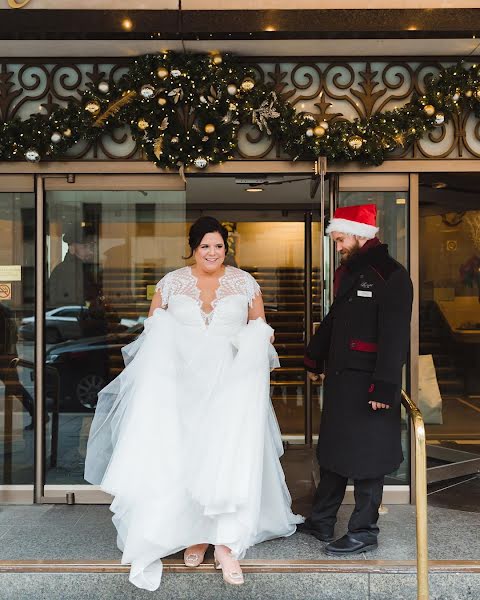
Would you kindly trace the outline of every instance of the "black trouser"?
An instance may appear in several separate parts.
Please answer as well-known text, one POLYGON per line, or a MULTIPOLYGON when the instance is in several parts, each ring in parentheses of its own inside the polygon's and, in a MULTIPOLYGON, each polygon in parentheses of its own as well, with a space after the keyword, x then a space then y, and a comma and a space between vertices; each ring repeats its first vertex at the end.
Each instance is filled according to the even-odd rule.
MULTIPOLYGON (((379 532, 377 524, 378 518, 378 512, 382 499, 384 476, 373 479, 354 479, 354 487, 355 507, 348 524, 348 531, 358 540, 365 543, 375 543, 379 532)), ((312 513, 308 521, 308 525, 321 532, 332 536, 337 518, 337 513, 345 495, 348 479, 339 474, 320 468, 320 481, 314 497, 312 513)))

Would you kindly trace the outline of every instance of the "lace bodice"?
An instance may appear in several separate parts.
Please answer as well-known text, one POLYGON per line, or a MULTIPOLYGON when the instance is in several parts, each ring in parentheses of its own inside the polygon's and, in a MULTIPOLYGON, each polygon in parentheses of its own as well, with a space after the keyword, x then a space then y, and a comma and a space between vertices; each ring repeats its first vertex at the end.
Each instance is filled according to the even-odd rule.
POLYGON ((217 305, 221 300, 231 296, 242 296, 247 302, 251 307, 255 297, 261 293, 260 287, 253 277, 247 272, 231 266, 226 266, 224 274, 220 279, 214 300, 211 303, 212 311, 205 311, 200 296, 197 278, 193 275, 191 267, 187 266, 168 273, 156 284, 156 291, 161 291, 162 299, 162 308, 167 308, 175 296, 185 296, 194 300, 198 307, 205 324, 209 324, 216 310, 217 305))

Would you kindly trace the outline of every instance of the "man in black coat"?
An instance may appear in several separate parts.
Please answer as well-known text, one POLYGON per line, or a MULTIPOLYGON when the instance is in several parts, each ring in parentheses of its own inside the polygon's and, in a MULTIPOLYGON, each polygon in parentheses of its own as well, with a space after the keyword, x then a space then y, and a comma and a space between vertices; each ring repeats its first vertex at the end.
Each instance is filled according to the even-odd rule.
POLYGON ((326 232, 330 234, 342 259, 334 278, 335 298, 330 310, 313 337, 306 351, 305 366, 312 380, 322 379, 324 384, 324 401, 317 453, 321 477, 313 503, 312 514, 298 529, 329 543, 325 549, 328 554, 353 554, 377 548, 378 510, 382 499, 384 476, 397 469, 403 460, 401 445, 401 395, 402 369, 408 354, 413 289, 410 278, 404 267, 389 255, 387 245, 381 243, 376 236, 376 205, 338 208, 326 232), (349 522, 347 534, 333 543, 336 516, 343 499, 349 477, 354 483, 355 508, 349 522))

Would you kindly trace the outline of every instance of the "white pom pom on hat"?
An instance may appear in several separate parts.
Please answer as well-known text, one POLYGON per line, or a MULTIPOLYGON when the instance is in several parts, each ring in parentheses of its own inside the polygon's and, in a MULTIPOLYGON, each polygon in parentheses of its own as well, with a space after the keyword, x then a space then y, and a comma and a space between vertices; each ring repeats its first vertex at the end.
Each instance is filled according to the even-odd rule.
POLYGON ((343 207, 337 208, 331 221, 326 229, 326 235, 334 232, 355 235, 371 239, 375 237, 379 230, 376 224, 376 220, 377 208, 375 204, 364 204, 355 206, 343 207))

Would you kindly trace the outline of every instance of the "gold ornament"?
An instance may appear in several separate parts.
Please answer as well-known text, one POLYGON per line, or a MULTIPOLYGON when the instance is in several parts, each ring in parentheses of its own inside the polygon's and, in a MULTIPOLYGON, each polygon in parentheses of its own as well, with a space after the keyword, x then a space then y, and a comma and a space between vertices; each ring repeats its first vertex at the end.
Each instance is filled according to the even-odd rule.
POLYGON ((167 77, 168 77, 169 73, 168 69, 164 67, 159 67, 157 70, 157 75, 159 78, 164 79, 167 77))
POLYGON ((143 118, 142 118, 138 120, 137 124, 138 128, 142 130, 146 130, 149 126, 149 123, 143 118))
POLYGON ((212 58, 212 62, 216 65, 220 65, 223 61, 222 56, 219 54, 215 54, 212 58))
POLYGON ((354 135, 348 140, 348 144, 350 148, 354 150, 358 150, 362 147, 363 143, 363 139, 359 136, 358 135, 354 135))
POLYGON ((96 101, 89 101, 85 106, 85 110, 90 113, 94 115, 98 114, 100 112, 101 108, 100 104, 96 101))
POLYGON ((160 106, 164 106, 167 102, 167 99, 163 97, 159 97, 157 101, 160 106))
POLYGON ((319 126, 323 127, 326 131, 329 127, 329 125, 327 121, 321 121, 319 124, 319 126))
POLYGON ((209 124, 205 125, 204 129, 207 134, 212 134, 215 130, 215 126, 212 124, 209 124))
POLYGON ((245 78, 241 84, 241 87, 243 91, 250 91, 254 88, 255 84, 255 82, 252 78, 248 77, 246 78, 245 78))
POLYGON ((435 108, 433 105, 429 104, 425 106, 423 110, 428 117, 432 117, 435 113, 435 108))
POLYGON ((179 142, 179 138, 177 136, 173 136, 171 139, 171 143, 174 144, 180 143, 179 142))
POLYGON ((469 98, 473 96, 473 90, 468 90, 465 92, 465 96, 469 98))
POLYGON ((71 129, 69 128, 67 128, 63 133, 64 136, 67 137, 71 137, 72 133, 71 129))
POLYGON ((326 131, 324 127, 320 125, 317 125, 313 130, 314 135, 317 137, 322 137, 325 135, 326 131))

